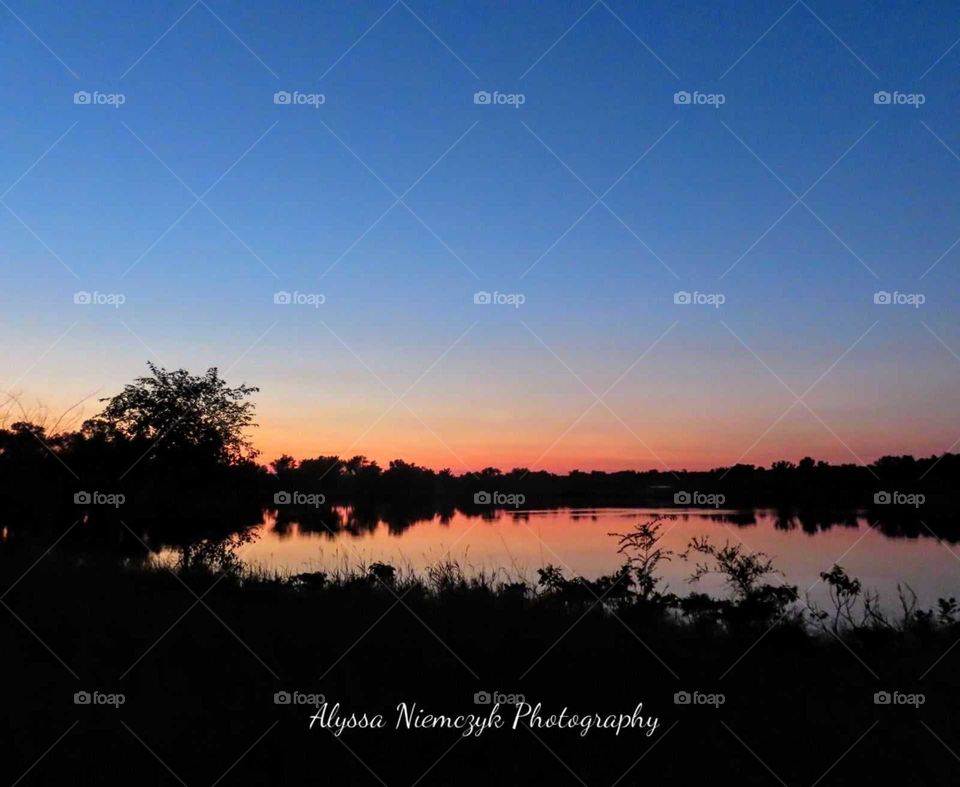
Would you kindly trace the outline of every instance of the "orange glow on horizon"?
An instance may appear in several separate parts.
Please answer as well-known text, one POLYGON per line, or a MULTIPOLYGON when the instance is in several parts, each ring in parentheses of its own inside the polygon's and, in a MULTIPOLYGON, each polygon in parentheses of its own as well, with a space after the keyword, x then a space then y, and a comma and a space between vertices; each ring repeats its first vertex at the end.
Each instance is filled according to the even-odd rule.
POLYGON ((458 441, 447 447, 429 433, 417 439, 408 441, 388 438, 363 440, 354 445, 351 440, 338 441, 311 437, 303 432, 293 435, 275 432, 258 435, 253 443, 260 452, 259 461, 266 465, 285 453, 299 460, 334 455, 344 458, 361 455, 385 468, 391 460, 398 459, 437 471, 447 468, 457 475, 494 467, 506 472, 517 467, 565 474, 574 470, 612 472, 621 471, 676 470, 703 471, 739 463, 767 467, 779 460, 797 461, 806 456, 836 464, 871 463, 883 455, 906 453, 919 457, 942 453, 947 446, 928 446, 923 450, 915 450, 912 446, 878 445, 873 451, 853 454, 828 434, 823 438, 815 434, 799 442, 770 441, 742 455, 754 438, 733 440, 727 445, 697 446, 691 441, 670 445, 661 441, 645 440, 656 455, 629 436, 599 445, 559 444, 548 450, 555 438, 542 438, 540 442, 521 440, 515 435, 500 445, 490 438, 472 443, 458 441))
MULTIPOLYGON (((390 410, 391 400, 356 396, 347 401, 286 400, 270 397, 257 400, 257 427, 248 433, 265 466, 285 453, 298 460, 333 455, 345 458, 361 455, 385 468, 394 458, 436 470, 448 468, 456 475, 492 467, 507 471, 517 467, 560 473, 583 471, 707 470, 739 463, 765 467, 778 460, 799 461, 804 455, 835 464, 870 463, 885 455, 911 454, 917 458, 940 454, 950 449, 958 433, 932 418, 896 432, 876 429, 875 414, 846 407, 817 407, 828 428, 800 407, 778 422, 783 403, 756 398, 737 405, 709 408, 678 407, 668 402, 618 402, 615 415, 598 406, 588 411, 589 400, 548 404, 521 398, 512 409, 490 399, 472 404, 436 396, 412 402, 413 413, 401 403, 390 410)), ((51 406, 26 417, 50 424, 57 420, 42 413, 62 413, 72 405, 68 393, 61 390, 47 400, 51 406)), ((99 408, 99 403, 88 401, 60 423, 61 428, 76 429, 99 408)))

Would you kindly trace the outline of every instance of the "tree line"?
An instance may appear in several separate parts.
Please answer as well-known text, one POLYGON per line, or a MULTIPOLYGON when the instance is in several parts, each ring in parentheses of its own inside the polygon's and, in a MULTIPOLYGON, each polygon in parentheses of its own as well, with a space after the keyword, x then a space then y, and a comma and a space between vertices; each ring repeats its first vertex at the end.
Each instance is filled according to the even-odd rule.
POLYGON ((0 431, 0 505, 10 521, 42 523, 75 515, 88 522, 127 517, 136 528, 162 528, 167 537, 189 538, 206 529, 232 531, 260 521, 264 508, 276 508, 279 520, 333 517, 330 508, 348 506, 402 527, 416 519, 457 510, 493 515, 497 508, 531 509, 617 505, 728 508, 770 507, 827 508, 873 507, 882 512, 916 513, 915 500, 922 496, 925 512, 951 507, 960 472, 960 454, 925 457, 885 456, 871 464, 831 464, 806 457, 797 462, 777 461, 767 468, 745 463, 703 471, 669 470, 577 471, 561 474, 527 468, 500 469, 492 467, 456 473, 449 469, 434 470, 396 458, 385 467, 363 456, 324 455, 300 460, 286 454, 266 463, 249 440, 255 426, 254 385, 230 386, 214 367, 199 376, 182 369, 171 371, 150 363, 148 372, 103 401, 103 409, 75 430, 47 430, 44 425, 10 418, 0 431))

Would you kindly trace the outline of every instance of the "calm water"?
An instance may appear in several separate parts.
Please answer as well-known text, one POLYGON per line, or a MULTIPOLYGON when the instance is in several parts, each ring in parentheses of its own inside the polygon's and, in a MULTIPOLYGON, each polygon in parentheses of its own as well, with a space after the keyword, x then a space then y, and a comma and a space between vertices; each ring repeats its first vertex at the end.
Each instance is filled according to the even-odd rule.
MULTIPOLYGON (((440 560, 455 559, 468 571, 498 571, 502 577, 536 580, 536 570, 549 563, 590 578, 614 571, 622 562, 613 533, 625 531, 659 513, 678 514, 652 509, 566 509, 515 513, 501 512, 492 520, 457 513, 444 522, 438 517, 421 521, 400 532, 391 532, 383 522, 370 532, 350 533, 309 532, 294 524, 279 531, 271 516, 257 529, 255 540, 241 549, 240 555, 249 565, 288 573, 349 568, 379 560, 417 571, 440 560)), ((821 604, 827 599, 818 574, 838 562, 867 587, 879 591, 886 608, 896 607, 896 583, 909 583, 924 605, 932 605, 939 596, 960 595, 960 551, 934 538, 891 538, 869 525, 867 518, 854 516, 846 522, 810 533, 797 523, 782 522, 773 511, 760 510, 749 512, 714 512, 692 511, 664 521, 662 547, 682 552, 692 537, 706 535, 716 542, 744 543, 748 549, 767 552, 789 582, 821 604)), ((676 557, 661 570, 672 591, 685 595, 691 587, 686 581, 693 566, 676 557)), ((700 590, 713 593, 723 593, 723 585, 711 579, 699 583, 700 590)))

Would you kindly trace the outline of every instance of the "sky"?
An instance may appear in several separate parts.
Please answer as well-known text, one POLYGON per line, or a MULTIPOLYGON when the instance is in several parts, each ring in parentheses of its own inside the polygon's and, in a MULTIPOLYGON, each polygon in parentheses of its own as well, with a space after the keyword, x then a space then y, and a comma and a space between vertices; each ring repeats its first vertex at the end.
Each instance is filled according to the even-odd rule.
POLYGON ((443 3, 412 0, 318 4, 216 0, 135 3, 0 3, 0 92, 5 110, 0 162, 0 390, 18 397, 7 413, 74 424, 154 362, 199 373, 215 365, 229 382, 259 385, 255 442, 263 457, 363 454, 384 463, 396 457, 458 472, 492 466, 555 470, 700 468, 812 456, 835 462, 869 462, 884 454, 944 452, 960 440, 960 331, 957 308, 960 260, 960 8, 949 2, 658 2, 588 1, 443 3))

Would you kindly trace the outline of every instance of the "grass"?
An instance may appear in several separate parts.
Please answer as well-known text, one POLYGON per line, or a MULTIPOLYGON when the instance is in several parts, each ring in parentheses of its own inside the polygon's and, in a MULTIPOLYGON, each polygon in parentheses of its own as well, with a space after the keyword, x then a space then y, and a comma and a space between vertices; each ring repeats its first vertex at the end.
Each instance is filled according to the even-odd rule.
MULTIPOLYGON (((632 783, 683 784, 731 773, 740 784, 792 783, 812 783, 833 766, 823 784, 859 784, 873 777, 922 784, 952 783, 959 765, 944 745, 957 740, 958 626, 950 616, 912 617, 901 625, 856 614, 820 622, 793 609, 781 616, 750 589, 763 588, 762 557, 727 551, 701 555, 710 571, 718 558, 742 582, 754 570, 754 581, 724 599, 675 600, 638 581, 626 593, 610 578, 589 585, 547 570, 536 587, 499 573, 466 571, 457 561, 440 562, 421 575, 381 564, 289 576, 245 567, 213 543, 172 567, 76 555, 60 547, 33 564, 38 555, 0 558, 0 580, 6 592, 0 667, 8 678, 3 705, 9 722, 1 775, 11 784, 74 722, 78 722, 22 782, 100 784, 119 773, 136 774, 137 784, 177 784, 168 768, 187 784, 212 784, 243 755, 221 784, 324 780, 344 784, 414 784, 454 783, 595 784, 632 783), (346 711, 382 712, 391 720, 398 702, 415 702, 434 712, 488 712, 473 702, 476 691, 522 694, 547 712, 630 713, 638 702, 661 722, 655 736, 517 728, 461 741, 453 730, 346 732, 341 739, 307 724, 313 708, 273 703, 276 691, 320 693, 346 711), (124 694, 121 708, 76 706, 72 695, 81 690, 124 694), (924 694, 921 708, 873 704, 877 691, 924 694), (724 695, 721 707, 674 704, 674 694, 681 691, 724 695)), ((842 609, 863 610, 849 583, 841 588, 842 609)))

